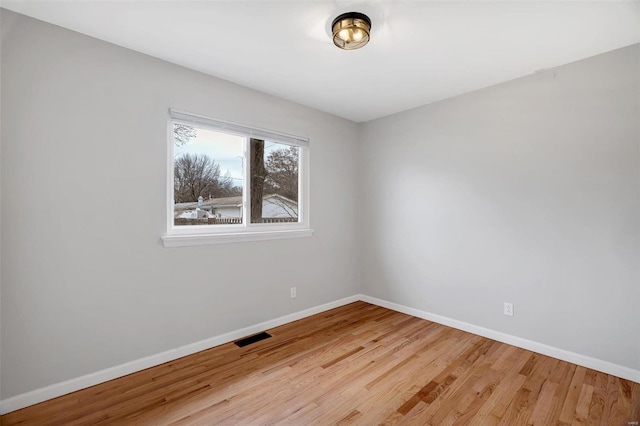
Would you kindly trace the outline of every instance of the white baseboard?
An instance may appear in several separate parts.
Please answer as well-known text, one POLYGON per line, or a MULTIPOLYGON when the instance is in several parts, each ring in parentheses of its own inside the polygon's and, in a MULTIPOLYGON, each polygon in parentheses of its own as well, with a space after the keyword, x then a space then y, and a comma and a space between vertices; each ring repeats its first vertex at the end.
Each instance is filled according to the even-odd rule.
POLYGON ((95 385, 174 360, 189 355, 266 330, 360 300, 359 294, 338 300, 287 315, 190 344, 93 373, 63 382, 41 388, 0 401, 0 415, 4 414, 95 385))
POLYGON ((396 311, 458 329, 575 364, 636 382, 640 383, 640 371, 533 341, 428 312, 364 295, 358 294, 237 330, 120 365, 22 394, 0 401, 0 415, 4 414, 76 391, 155 366, 266 330, 360 300, 396 311))
POLYGON ((386 308, 424 319, 481 336, 555 358, 632 381, 640 383, 640 371, 595 358, 590 357, 555 347, 504 333, 468 323, 395 303, 360 294, 360 300, 386 308))

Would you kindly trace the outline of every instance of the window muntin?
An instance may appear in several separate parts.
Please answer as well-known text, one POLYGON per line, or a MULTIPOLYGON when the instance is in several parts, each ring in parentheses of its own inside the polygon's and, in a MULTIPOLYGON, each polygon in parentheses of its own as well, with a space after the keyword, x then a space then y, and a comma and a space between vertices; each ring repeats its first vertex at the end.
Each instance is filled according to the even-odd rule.
POLYGON ((170 200, 168 234, 196 234, 253 232, 308 229, 308 177, 308 141, 303 138, 238 125, 172 111, 170 123, 170 200), (198 177, 195 182, 189 178, 198 177))

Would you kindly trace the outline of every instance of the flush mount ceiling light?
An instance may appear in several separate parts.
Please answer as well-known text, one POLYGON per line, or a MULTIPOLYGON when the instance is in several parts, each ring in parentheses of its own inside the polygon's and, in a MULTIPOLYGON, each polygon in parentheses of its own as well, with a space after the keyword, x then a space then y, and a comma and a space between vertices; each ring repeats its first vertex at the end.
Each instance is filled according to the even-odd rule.
POLYGON ((332 23, 332 34, 334 44, 341 49, 350 50, 361 48, 369 42, 370 38, 371 21, 368 16, 357 12, 350 12, 339 15, 332 23))

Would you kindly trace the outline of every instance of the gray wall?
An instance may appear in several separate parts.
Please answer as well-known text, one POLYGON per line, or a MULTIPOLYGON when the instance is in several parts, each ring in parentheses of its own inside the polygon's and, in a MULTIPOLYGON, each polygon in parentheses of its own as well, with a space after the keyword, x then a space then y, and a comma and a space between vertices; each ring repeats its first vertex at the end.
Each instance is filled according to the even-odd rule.
POLYGON ((626 48, 518 80, 358 126, 350 122, 3 10, 2 14, 0 189, 2 242, 0 264, 1 299, 0 310, 2 398, 9 397, 363 291, 367 294, 640 370, 640 281, 639 46, 626 48), (165 226, 166 114, 169 107, 311 138, 311 191, 313 238, 168 249, 159 242, 165 226), (502 316, 503 301, 515 303, 515 318, 502 316), (289 299, 289 286, 298 286, 298 299, 289 299))
POLYGON ((2 398, 6 398, 45 386, 358 293, 358 268, 351 256, 356 250, 355 169, 358 128, 354 123, 3 10, 2 17, 2 148, 1 177, 2 211, 2 398), (311 193, 313 238, 164 249, 159 238, 165 232, 167 112, 170 107, 231 121, 309 137, 311 146, 311 193), (289 287, 296 285, 298 297, 290 300, 289 287))
MULTIPOLYGON (((1 369, 2 361, 2 337, 1 339, 2 331, 2 308, 1 310, 2 302, 2 265, 1 258, 2 260, 1 243, 0 244, 0 400, 2 400, 2 367, 1 369)), ((6 26, 0 25, 0 82, 2 81, 1 75, 2 71, 2 53, 1 55, 2 46, 1 42, 4 36, 6 30, 6 26)), ((2 153, 2 102, 0 101, 0 175, 1 177, 2 153)), ((2 216, 2 200, 1 183, 0 186, 0 243, 2 240, 1 232, 2 216)), ((4 9, 0 8, 0 24, 1 24, 2 15, 4 9)), ((2 86, 0 83, 0 100, 2 97, 2 86)))
POLYGON ((362 283, 366 294, 640 370, 640 302, 639 267, 640 205, 640 89, 639 44, 449 100, 366 123, 362 135, 361 181, 362 283), (503 301, 514 302, 514 318, 502 316, 503 301))

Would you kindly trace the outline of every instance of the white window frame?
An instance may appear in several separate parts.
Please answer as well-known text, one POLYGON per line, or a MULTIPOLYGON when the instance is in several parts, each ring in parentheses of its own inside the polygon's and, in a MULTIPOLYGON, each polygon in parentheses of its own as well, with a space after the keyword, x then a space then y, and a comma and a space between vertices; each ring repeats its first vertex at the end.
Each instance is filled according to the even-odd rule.
POLYGON ((167 181, 167 221, 166 234, 161 238, 165 247, 174 247, 250 241, 259 241, 275 239, 307 237, 312 235, 313 231, 310 227, 309 202, 309 142, 307 138, 301 137, 209 118, 191 113, 187 113, 171 109, 168 118, 167 181), (184 124, 198 128, 205 128, 215 131, 245 137, 243 167, 244 174, 242 210, 243 224, 174 226, 174 150, 175 144, 173 127, 174 123, 184 124), (250 173, 249 138, 255 138, 267 141, 297 146, 299 150, 298 203, 298 222, 269 224, 251 223, 249 214, 251 185, 250 173))

